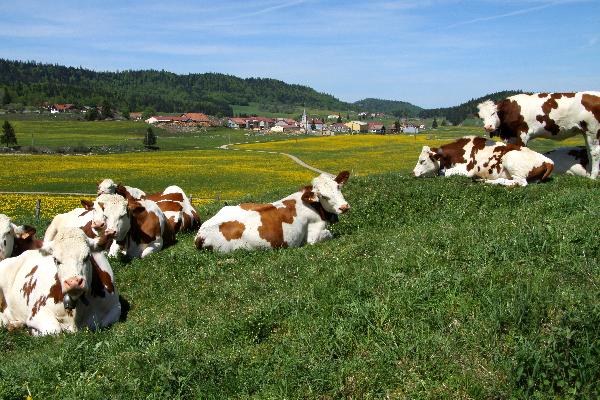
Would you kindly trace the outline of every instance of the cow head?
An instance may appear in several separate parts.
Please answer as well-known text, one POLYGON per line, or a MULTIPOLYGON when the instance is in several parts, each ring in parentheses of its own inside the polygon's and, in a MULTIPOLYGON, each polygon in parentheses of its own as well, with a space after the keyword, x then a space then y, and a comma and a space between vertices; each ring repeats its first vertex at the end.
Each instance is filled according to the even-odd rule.
POLYGON ((483 124, 485 131, 491 134, 497 130, 500 126, 501 122, 498 113, 498 108, 496 104, 491 100, 487 100, 477 105, 478 111, 478 116, 483 120, 483 124))
POLYGON ((98 196, 102 194, 115 194, 116 192, 117 184, 111 179, 105 179, 103 180, 97 184, 97 194, 98 196))
POLYGON ((348 171, 342 171, 335 177, 326 174, 322 174, 312 180, 312 190, 307 191, 303 194, 302 199, 308 202, 319 202, 326 211, 337 215, 343 213, 347 212, 350 208, 341 191, 341 189, 347 181, 350 175, 348 171))
POLYGON ((0 214, 0 261, 11 256, 13 251, 15 235, 15 225, 11 221, 9 217, 3 214, 0 214))
POLYGON ((35 235, 37 231, 34 227, 27 225, 22 226, 13 226, 15 234, 14 240, 14 244, 12 256, 17 256, 28 250, 39 249, 42 245, 42 240, 36 239, 35 235))
POLYGON ((95 240, 87 237, 81 229, 75 228, 66 228, 60 230, 52 241, 45 242, 40 251, 44 256, 52 256, 57 269, 57 274, 61 287, 62 293, 68 296, 71 300, 75 300, 85 292, 89 290, 92 278, 91 251, 90 247, 95 246, 95 240))
POLYGON ((92 228, 97 235, 108 234, 113 234, 115 240, 120 241, 124 239, 130 228, 130 219, 128 211, 128 203, 122 196, 115 194, 101 194, 93 204, 92 228))
POLYGON ((435 176, 439 175, 442 168, 442 163, 443 157, 441 149, 432 149, 427 146, 423 146, 422 150, 415 167, 413 170, 413 175, 416 177, 426 177, 435 176))

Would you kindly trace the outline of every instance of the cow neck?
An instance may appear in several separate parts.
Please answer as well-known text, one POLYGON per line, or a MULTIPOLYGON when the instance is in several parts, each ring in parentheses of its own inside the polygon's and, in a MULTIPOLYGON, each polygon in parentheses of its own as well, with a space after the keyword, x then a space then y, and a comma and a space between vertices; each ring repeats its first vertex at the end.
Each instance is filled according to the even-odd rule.
POLYGON ((338 215, 334 213, 327 211, 319 201, 307 201, 302 199, 303 194, 308 190, 312 192, 312 186, 308 186, 304 188, 299 192, 300 198, 300 202, 304 204, 311 209, 316 212, 323 221, 330 223, 334 223, 338 222, 338 215))

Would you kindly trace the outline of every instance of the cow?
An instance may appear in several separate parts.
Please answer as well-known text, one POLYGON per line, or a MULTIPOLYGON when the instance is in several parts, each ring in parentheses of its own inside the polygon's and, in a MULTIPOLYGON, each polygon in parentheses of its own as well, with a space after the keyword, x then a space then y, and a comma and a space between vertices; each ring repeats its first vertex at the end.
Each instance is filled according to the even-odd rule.
POLYGON ((266 204, 246 203, 235 206, 225 206, 214 216, 201 225, 195 239, 195 244, 198 249, 208 249, 226 253, 238 249, 266 249, 302 246, 306 243, 313 244, 331 238, 332 234, 327 228, 330 223, 337 222, 337 215, 347 212, 350 208, 341 191, 349 177, 349 171, 342 171, 335 177, 324 173, 313 179, 312 184, 278 201, 266 204))
POLYGON ((58 232, 53 241, 44 243, 42 248, 25 252, 19 256, 6 259, 0 263, 0 326, 10 329, 27 326, 35 336, 42 335, 57 334, 61 332, 73 332, 83 328, 97 329, 111 325, 119 319, 121 312, 119 296, 114 283, 114 274, 104 254, 97 250, 98 240, 87 238, 79 228, 65 228, 58 232))
POLYGON ((34 227, 28 225, 18 226, 13 223, 8 216, 0 213, 0 261, 6 258, 17 256, 27 250, 40 248, 42 244, 42 241, 35 238, 36 230, 34 227))
POLYGON ((526 146, 529 140, 538 137, 561 140, 579 134, 583 135, 586 143, 588 158, 591 162, 588 176, 593 179, 597 179, 600 169, 600 92, 592 91, 571 93, 540 93, 515 95, 496 103, 490 100, 478 104, 478 115, 483 121, 485 130, 492 136, 499 135, 503 140, 519 145, 526 146))
POLYGON ((115 257, 120 254, 133 258, 143 258, 152 253, 160 250, 164 247, 175 243, 174 233, 171 229, 164 214, 153 201, 137 200, 130 196, 128 200, 117 194, 102 194, 93 202, 82 200, 83 208, 78 208, 67 213, 57 215, 53 220, 47 230, 44 240, 51 240, 61 227, 80 227, 89 238, 95 238, 103 234, 109 234, 114 236, 114 240, 109 245, 108 256, 115 257))
POLYGON ((579 176, 585 177, 589 177, 588 167, 589 161, 586 147, 582 146, 574 146, 572 147, 563 147, 544 153, 544 155, 553 161, 555 166, 554 171, 555 173, 579 176))
POLYGON ((117 193, 118 187, 124 195, 125 194, 136 199, 140 199, 147 195, 146 193, 140 189, 128 186, 124 186, 120 184, 116 184, 112 179, 105 179, 97 183, 97 195, 99 196, 103 194, 113 194, 117 193))
POLYGON ((154 201, 165 215, 169 224, 174 232, 185 231, 196 229, 200 226, 200 219, 196 211, 193 207, 189 199, 180 187, 174 185, 168 187, 162 192, 144 196, 143 199, 147 200, 154 201))
POLYGON ((486 183, 510 186, 525 186, 532 181, 546 181, 553 170, 553 162, 548 158, 527 148, 512 144, 499 143, 478 136, 468 136, 437 148, 423 147, 417 163, 413 171, 413 176, 420 177, 439 175, 449 176, 461 175, 482 180, 486 183))

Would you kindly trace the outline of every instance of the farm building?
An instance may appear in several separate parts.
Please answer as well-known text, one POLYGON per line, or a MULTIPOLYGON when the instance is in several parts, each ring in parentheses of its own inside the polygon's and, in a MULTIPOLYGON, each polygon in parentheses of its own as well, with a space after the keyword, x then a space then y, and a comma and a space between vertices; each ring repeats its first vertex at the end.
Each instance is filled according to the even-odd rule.
POLYGON ((366 122, 358 121, 350 121, 345 124, 350 130, 351 132, 366 133, 367 133, 368 129, 368 125, 366 122))
POLYGON ((371 133, 386 133, 386 129, 384 125, 382 123, 378 123, 374 122, 372 123, 368 123, 368 132, 371 133))

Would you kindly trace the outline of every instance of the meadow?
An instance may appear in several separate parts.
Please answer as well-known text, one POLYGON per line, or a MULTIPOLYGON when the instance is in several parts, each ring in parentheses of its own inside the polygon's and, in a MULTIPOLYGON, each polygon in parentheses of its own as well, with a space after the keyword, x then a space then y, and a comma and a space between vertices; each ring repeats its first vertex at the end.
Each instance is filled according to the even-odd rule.
MULTIPOLYGON (((288 152, 330 173, 351 168, 354 173, 343 193, 353 209, 332 227, 335 239, 312 246, 255 253, 241 251, 226 255, 196 251, 192 233, 180 235, 178 244, 143 260, 113 260, 117 286, 129 308, 122 322, 101 331, 35 338, 22 331, 0 331, 0 398, 64 399, 145 398, 391 398, 454 399, 461 398, 584 399, 600 397, 600 294, 599 235, 600 183, 582 178, 558 176, 545 184, 511 189, 481 185, 463 177, 416 179, 408 176, 423 145, 435 146, 476 131, 468 128, 443 128, 417 136, 352 135, 331 137, 251 138, 240 134, 234 141, 279 140, 271 142, 234 145, 238 149, 288 152)), ((193 195, 202 219, 212 216, 225 202, 272 201, 292 192, 315 176, 282 155, 241 151, 189 150, 81 156, 15 155, 0 156, 7 167, 0 174, 0 190, 94 193, 95 181, 107 177, 153 192, 175 183, 193 195)), ((41 237, 53 214, 78 206, 79 196, 0 194, 0 210, 19 222, 35 224, 41 237), (34 221, 31 214, 37 197, 42 199, 42 219, 34 221)), ((550 148, 557 143, 537 140, 532 145, 550 148)), ((224 130, 215 141, 229 143, 224 130)), ((558 144, 577 144, 576 138, 558 144)))

